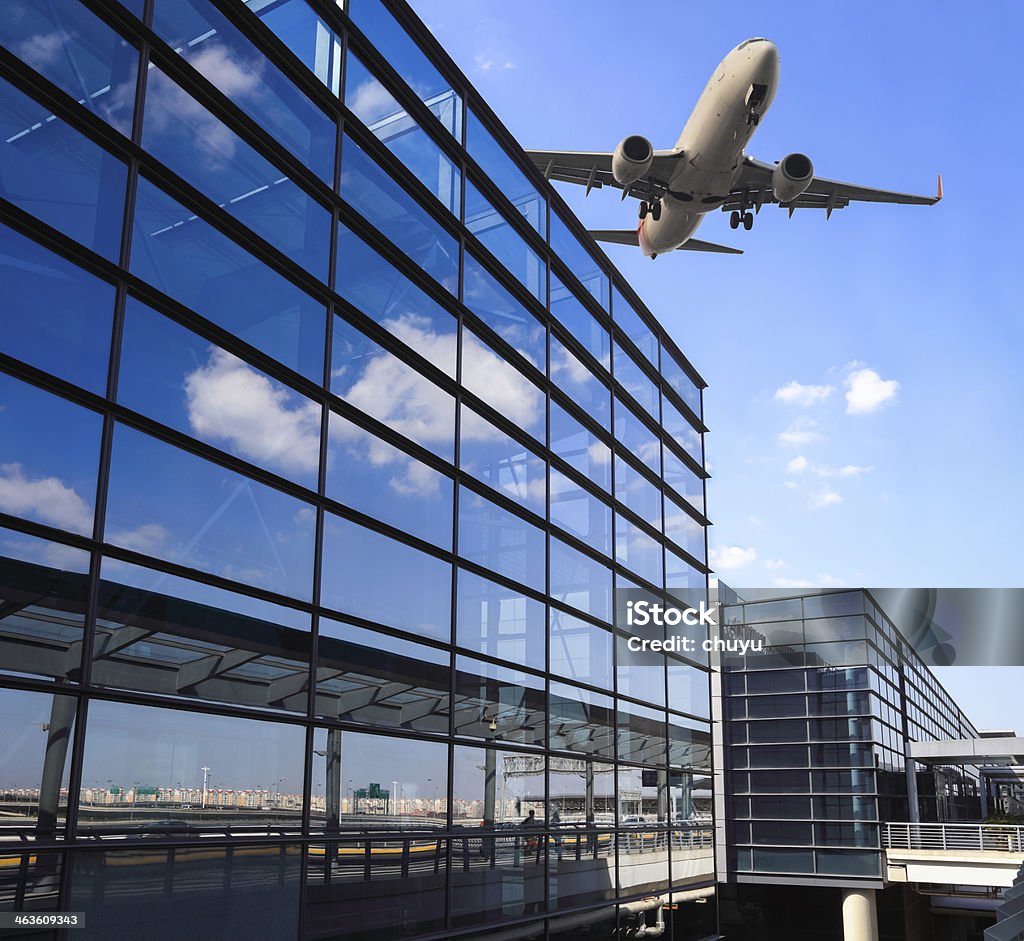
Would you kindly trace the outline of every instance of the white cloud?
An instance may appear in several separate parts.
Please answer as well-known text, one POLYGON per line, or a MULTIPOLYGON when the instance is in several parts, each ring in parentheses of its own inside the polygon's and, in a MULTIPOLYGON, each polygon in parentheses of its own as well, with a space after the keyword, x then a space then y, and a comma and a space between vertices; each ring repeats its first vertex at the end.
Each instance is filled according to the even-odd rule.
POLYGON ((810 588, 817 587, 813 582, 802 579, 794 579, 781 577, 773 579, 773 586, 781 588, 810 588))
POLYGON ((756 561, 757 555, 755 548, 744 548, 737 546, 727 546, 720 549, 712 549, 710 555, 711 568, 721 571, 729 571, 737 569, 756 561))
POLYGON ((805 456, 798 456, 788 461, 786 468, 787 473, 801 473, 807 469, 809 465, 809 462, 805 456))
POLYGON ((825 486, 811 497, 810 504, 811 508, 816 509, 821 509, 842 502, 843 498, 838 492, 829 487, 825 486))
POLYGON ((877 372, 869 368, 856 368, 846 378, 847 391, 845 397, 847 405, 846 414, 864 414, 871 413, 896 396, 900 387, 899 381, 893 380, 883 380, 877 372))
POLYGON ((22 465, 16 463, 0 464, 0 510, 13 515, 31 518, 67 531, 91 535, 93 526, 93 508, 75 490, 56 477, 32 478, 25 475, 22 465))
POLYGON ((207 363, 186 376, 185 387, 190 424, 197 434, 209 440, 223 440, 245 458, 287 471, 316 471, 319 460, 321 410, 317 404, 306 400, 291 406, 288 391, 226 351, 214 348, 207 363))
POLYGON ((873 466, 848 464, 840 467, 833 467, 826 465, 812 464, 805 456, 799 456, 787 462, 786 471, 790 474, 800 474, 808 471, 821 478, 843 477, 847 478, 859 476, 873 471, 873 466))
POLYGON ((493 69, 502 70, 512 70, 516 68, 516 64, 512 61, 499 56, 494 56, 483 53, 477 53, 474 57, 474 61, 478 70, 484 72, 488 72, 493 69))
POLYGON ((834 387, 830 385, 805 385, 792 381, 777 389, 774 394, 775 399, 784 403, 804 407, 809 407, 826 400, 834 392, 834 387))
POLYGON ((397 114, 402 110, 395 99, 380 82, 373 78, 368 78, 352 92, 349 107, 356 114, 366 123, 376 121, 387 115, 397 114))
POLYGON ((168 531, 160 524, 151 523, 141 525, 131 530, 124 530, 107 533, 106 537, 109 542, 131 550, 150 555, 173 558, 166 550, 166 546, 169 535, 168 531))
POLYGON ((76 34, 63 29, 57 29, 51 32, 35 34, 16 44, 14 50, 18 57, 37 70, 43 70, 64 55, 64 47, 75 38, 76 34))
POLYGON ((843 580, 825 573, 817 575, 815 579, 795 579, 780 577, 773 580, 774 587, 799 589, 808 588, 829 588, 842 587, 846 584, 843 580))
POLYGON ((780 569, 785 566, 785 562, 780 559, 768 559, 763 563, 768 570, 772 571, 780 569))
POLYGON ((806 417, 801 417, 792 422, 785 430, 778 435, 778 443, 783 446, 800 446, 822 438, 823 436, 816 430, 817 424, 814 420, 806 417))
POLYGON ((259 87, 265 60, 255 55, 249 60, 243 60, 217 41, 211 42, 207 40, 198 53, 189 59, 190 64, 230 98, 246 97, 259 87))

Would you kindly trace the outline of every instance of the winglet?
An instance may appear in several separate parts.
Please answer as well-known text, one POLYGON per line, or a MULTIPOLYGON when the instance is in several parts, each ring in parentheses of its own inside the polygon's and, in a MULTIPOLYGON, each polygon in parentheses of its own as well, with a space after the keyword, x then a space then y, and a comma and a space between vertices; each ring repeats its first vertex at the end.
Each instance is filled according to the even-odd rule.
POLYGON ((940 174, 939 172, 937 182, 937 191, 935 199, 936 203, 942 200, 943 196, 943 188, 941 172, 940 174))

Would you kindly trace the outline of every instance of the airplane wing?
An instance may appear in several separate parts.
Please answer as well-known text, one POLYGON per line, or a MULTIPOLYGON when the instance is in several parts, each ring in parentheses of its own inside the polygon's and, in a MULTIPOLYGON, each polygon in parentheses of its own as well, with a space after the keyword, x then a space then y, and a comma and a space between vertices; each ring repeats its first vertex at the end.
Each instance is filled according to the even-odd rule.
POLYGON ((623 200, 627 195, 640 199, 648 199, 665 194, 676 163, 681 156, 681 151, 655 151, 651 167, 643 179, 625 188, 615 181, 611 171, 612 152, 540 151, 532 150, 527 153, 546 178, 586 186, 588 195, 590 190, 608 186, 623 190, 623 200))
MULTIPOLYGON (((834 209, 844 208, 854 201, 925 205, 933 205, 942 199, 942 186, 941 175, 938 180, 938 188, 935 196, 923 196, 878 189, 837 181, 815 176, 805 192, 791 202, 783 204, 791 212, 799 208, 825 208, 827 218, 834 209)), ((741 204, 746 198, 746 207, 775 203, 771 181, 775 165, 745 156, 742 170, 737 182, 722 207, 725 211, 742 208, 741 204)))
MULTIPOLYGON (((588 230, 589 234, 598 241, 627 245, 638 246, 638 232, 634 229, 624 229, 620 230, 588 230)), ((697 239, 690 238, 675 250, 683 250, 730 254, 743 254, 742 250, 697 239)))

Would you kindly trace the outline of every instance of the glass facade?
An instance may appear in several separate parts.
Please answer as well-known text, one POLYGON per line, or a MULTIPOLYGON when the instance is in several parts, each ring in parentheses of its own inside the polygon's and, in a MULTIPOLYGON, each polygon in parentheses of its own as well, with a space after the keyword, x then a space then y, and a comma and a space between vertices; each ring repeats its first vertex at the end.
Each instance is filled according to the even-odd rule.
POLYGON ((907 768, 907 741, 977 738, 977 731, 868 593, 858 589, 723 606, 723 636, 764 642, 763 654, 722 654, 722 706, 726 813, 725 821, 729 878, 786 877, 787 882, 800 885, 801 876, 818 880, 876 880, 881 887, 884 867, 879 824, 913 820, 910 803, 916 790, 918 819, 924 823, 980 819, 977 770, 967 767, 907 768))
POLYGON ((143 937, 184 910, 201 937, 467 937, 528 921, 549 937, 570 937, 569 915, 608 929, 637 922, 620 903, 712 885, 709 682, 706 662, 666 655, 636 660, 625 647, 625 601, 645 598, 696 605, 707 596, 701 379, 412 13, 398 1, 170 0, 117 4, 14 1, 0 25, 0 266, 4 291, 0 341, 0 908, 86 912, 82 937, 143 937))

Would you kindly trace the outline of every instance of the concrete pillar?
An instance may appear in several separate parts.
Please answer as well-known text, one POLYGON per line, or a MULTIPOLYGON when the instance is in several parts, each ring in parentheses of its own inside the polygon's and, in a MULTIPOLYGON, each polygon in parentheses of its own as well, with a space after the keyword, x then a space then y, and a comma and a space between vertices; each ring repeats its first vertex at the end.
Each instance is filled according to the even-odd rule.
POLYGON ((842 908, 844 935, 844 941, 878 941, 877 907, 875 889, 843 889, 842 908))
POLYGON ((337 830, 340 825, 341 801, 342 759, 343 731, 336 729, 328 729, 327 736, 326 763, 326 825, 328 829, 337 830))

